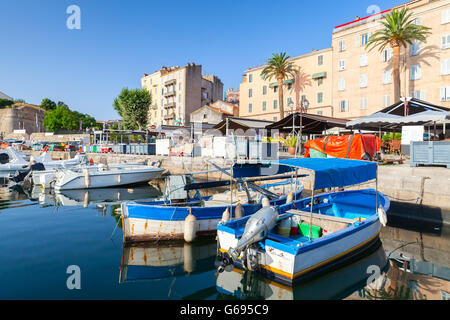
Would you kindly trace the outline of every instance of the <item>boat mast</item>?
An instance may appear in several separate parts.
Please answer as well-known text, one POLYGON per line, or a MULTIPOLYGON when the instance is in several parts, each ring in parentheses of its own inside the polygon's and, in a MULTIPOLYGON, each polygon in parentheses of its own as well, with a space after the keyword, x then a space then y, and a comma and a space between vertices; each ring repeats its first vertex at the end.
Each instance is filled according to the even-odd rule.
POLYGON ((312 224, 313 214, 313 204, 315 189, 315 171, 313 171, 313 176, 312 174, 313 180, 312 194, 311 198, 310 213, 310 218, 309 235, 309 241, 311 241, 312 224))

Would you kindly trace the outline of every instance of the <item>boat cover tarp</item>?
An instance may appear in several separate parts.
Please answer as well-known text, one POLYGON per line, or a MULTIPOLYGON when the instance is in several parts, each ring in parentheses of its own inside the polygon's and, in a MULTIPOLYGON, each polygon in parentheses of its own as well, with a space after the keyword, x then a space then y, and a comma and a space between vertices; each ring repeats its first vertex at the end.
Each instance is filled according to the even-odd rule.
POLYGON ((377 165, 375 162, 369 162, 357 160, 353 160, 334 158, 302 158, 298 159, 287 159, 278 161, 279 164, 290 167, 303 168, 315 171, 315 190, 334 187, 342 187, 359 184, 371 180, 376 179, 377 165))
POLYGON ((357 135, 326 136, 319 139, 311 140, 307 141, 305 145, 305 158, 310 158, 310 149, 313 149, 336 158, 360 160, 367 160, 375 158, 376 153, 380 151, 381 144, 381 140, 374 135, 365 135, 355 134, 357 135))

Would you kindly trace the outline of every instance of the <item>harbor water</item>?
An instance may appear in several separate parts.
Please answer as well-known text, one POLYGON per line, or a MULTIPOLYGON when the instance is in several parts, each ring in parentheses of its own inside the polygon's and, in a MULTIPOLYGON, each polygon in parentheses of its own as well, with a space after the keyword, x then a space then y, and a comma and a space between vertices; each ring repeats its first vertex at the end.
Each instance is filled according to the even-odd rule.
POLYGON ((450 236, 445 224, 409 224, 402 226, 398 217, 404 209, 400 204, 393 205, 395 224, 382 229, 381 244, 349 264, 331 270, 316 278, 307 280, 292 286, 285 286, 265 279, 253 273, 235 269, 217 274, 215 261, 217 249, 215 240, 204 240, 189 244, 178 242, 161 243, 127 247, 123 247, 120 215, 115 210, 122 201, 147 199, 159 197, 162 191, 156 186, 68 191, 57 194, 37 188, 27 191, 20 188, 3 185, 0 190, 0 299, 176 299, 205 300, 272 299, 281 300, 322 299, 450 299, 450 236))

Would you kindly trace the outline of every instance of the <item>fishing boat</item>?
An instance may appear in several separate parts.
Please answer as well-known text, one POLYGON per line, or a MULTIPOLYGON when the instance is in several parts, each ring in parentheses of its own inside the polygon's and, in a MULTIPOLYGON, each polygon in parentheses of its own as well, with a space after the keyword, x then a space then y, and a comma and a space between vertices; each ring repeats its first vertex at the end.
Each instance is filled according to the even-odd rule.
POLYGON ((231 173, 222 168, 216 166, 216 169, 229 176, 229 180, 195 183, 192 178, 194 174, 174 176, 169 176, 166 181, 163 199, 149 202, 125 202, 121 205, 123 225, 123 239, 125 243, 148 241, 173 240, 183 240, 191 242, 199 238, 216 236, 218 221, 248 216, 256 212, 262 207, 262 203, 266 201, 272 205, 278 205, 285 204, 288 199, 299 199, 303 190, 303 186, 294 174, 287 175, 255 176, 251 166, 234 165, 231 173), (230 186, 230 190, 212 195, 202 196, 198 190, 214 188, 222 186, 230 186), (255 182, 267 180, 280 180, 273 183, 260 186, 255 182))
POLYGON ((74 168, 59 170, 55 173, 55 183, 54 187, 56 191, 61 190, 79 189, 102 188, 139 184, 148 182, 161 176, 165 169, 147 165, 123 166, 111 167, 107 165, 103 165, 97 167, 92 170, 85 168, 74 168))
POLYGON ((217 230, 222 263, 218 268, 221 272, 234 267, 255 271, 274 281, 289 284, 306 277, 324 272, 333 264, 348 260, 378 242, 381 226, 387 223, 386 213, 390 205, 389 199, 376 189, 346 190, 317 194, 319 190, 327 188, 341 188, 358 185, 374 180, 377 187, 377 164, 358 160, 334 159, 316 159, 307 158, 282 160, 277 163, 281 169, 286 166, 309 172, 312 179, 312 196, 279 206, 266 206, 251 216, 219 224, 217 230))

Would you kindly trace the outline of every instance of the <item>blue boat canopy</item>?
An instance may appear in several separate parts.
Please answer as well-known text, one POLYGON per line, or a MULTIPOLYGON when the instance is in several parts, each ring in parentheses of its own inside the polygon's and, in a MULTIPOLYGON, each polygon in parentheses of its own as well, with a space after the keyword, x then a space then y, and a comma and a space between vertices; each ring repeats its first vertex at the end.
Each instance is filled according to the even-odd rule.
POLYGON ((319 189, 335 187, 342 187, 359 184, 376 178, 377 164, 373 162, 368 162, 356 160, 333 158, 301 158, 299 159, 288 159, 276 161, 262 161, 252 164, 248 163, 242 164, 236 164, 233 168, 233 177, 240 178, 275 175, 288 173, 292 173, 297 169, 305 169, 314 171, 315 179, 315 190, 319 189))
MULTIPOLYGON (((303 158, 299 159, 287 159, 278 161, 278 163, 292 168, 302 168, 314 171, 315 173, 315 190, 319 189, 335 187, 343 187, 357 184, 376 179, 377 175, 377 164, 373 162, 335 158, 303 158)), ((282 171, 285 171, 281 168, 282 171)))

